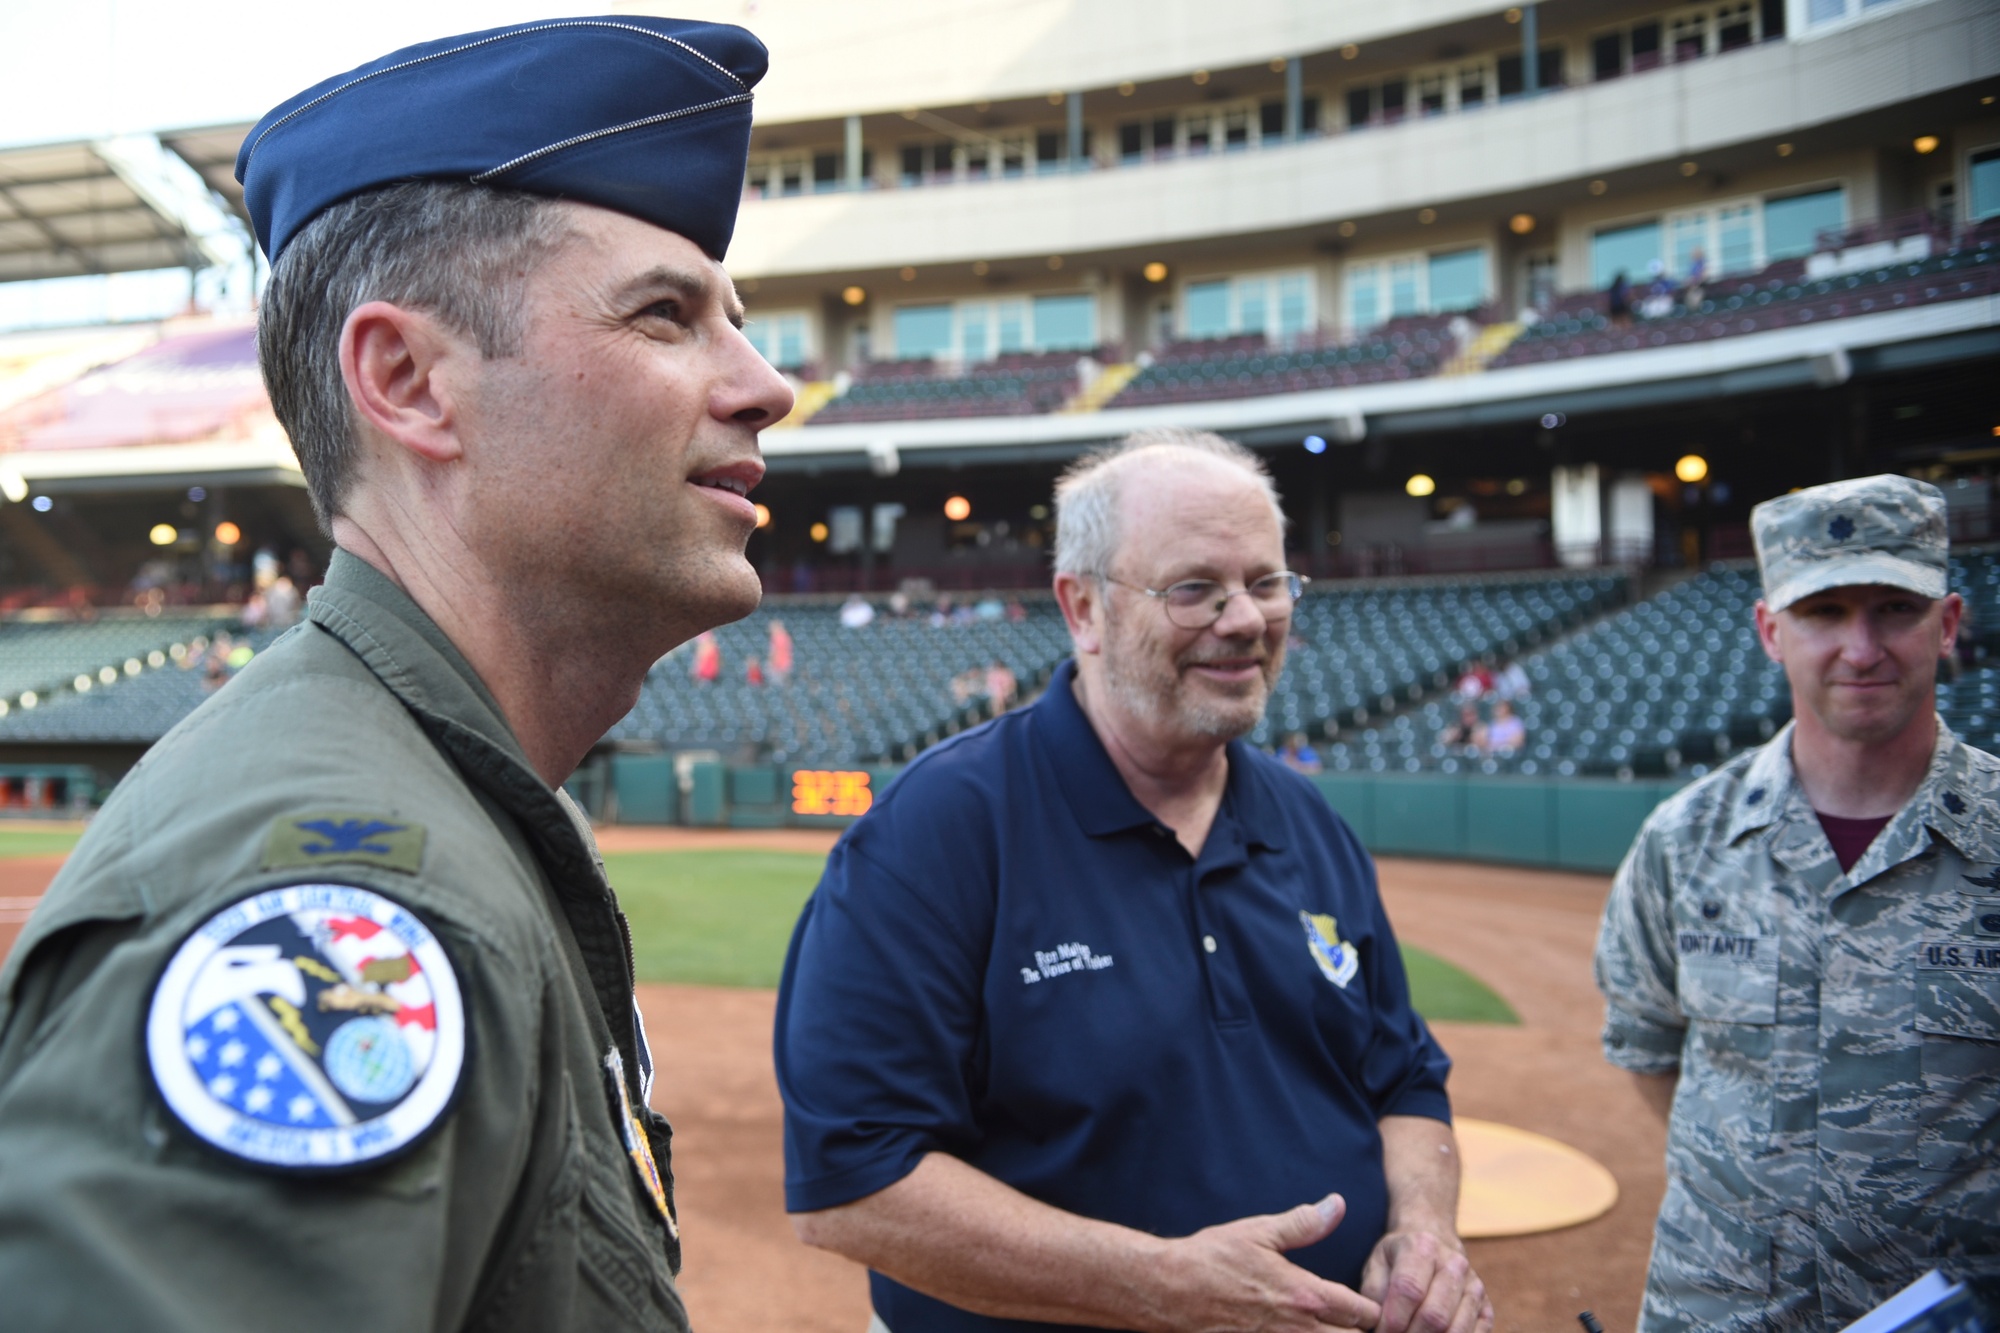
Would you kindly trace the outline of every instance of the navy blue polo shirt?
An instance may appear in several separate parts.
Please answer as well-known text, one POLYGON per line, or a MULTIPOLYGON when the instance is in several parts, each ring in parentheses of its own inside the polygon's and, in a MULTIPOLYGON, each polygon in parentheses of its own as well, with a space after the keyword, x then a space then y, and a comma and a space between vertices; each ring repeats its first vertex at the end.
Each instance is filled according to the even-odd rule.
MULTIPOLYGON (((1132 797, 1072 695, 1073 664, 1063 665, 1042 700, 932 749, 909 766, 838 843, 795 931, 780 987, 775 1038, 776 1069, 786 1108, 787 1209, 806 1213, 854 1201, 899 1181, 929 1152, 943 1151, 1052 1206, 1169 1237, 1343 1193, 1349 1213, 1331 1238, 1289 1256, 1310 1270, 1353 1287, 1387 1217, 1378 1118, 1395 1113, 1449 1120, 1446 1058, 1415 1011, 1367 854, 1309 781, 1242 741, 1229 744, 1229 782, 1199 860, 1132 797)), ((871 1273, 873 1306, 894 1333, 958 1330, 1046 1332, 1050 1325, 973 1316, 871 1273)))

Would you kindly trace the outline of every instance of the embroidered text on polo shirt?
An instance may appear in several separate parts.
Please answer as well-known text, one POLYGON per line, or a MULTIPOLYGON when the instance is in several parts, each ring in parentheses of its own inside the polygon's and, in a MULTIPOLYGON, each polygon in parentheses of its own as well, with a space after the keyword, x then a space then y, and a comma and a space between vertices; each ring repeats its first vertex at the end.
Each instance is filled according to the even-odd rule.
POLYGON ((1086 944, 1072 942, 1060 944, 1051 950, 1034 950, 1034 967, 1022 967, 1020 971, 1024 984, 1035 984, 1047 979, 1077 972, 1101 970, 1114 966, 1114 956, 1096 953, 1086 944))

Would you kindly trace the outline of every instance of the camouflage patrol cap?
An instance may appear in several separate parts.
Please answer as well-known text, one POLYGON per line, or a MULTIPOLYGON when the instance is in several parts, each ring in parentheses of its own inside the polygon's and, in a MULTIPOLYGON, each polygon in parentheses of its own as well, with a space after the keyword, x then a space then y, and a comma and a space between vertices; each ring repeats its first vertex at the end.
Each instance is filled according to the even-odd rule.
POLYGON ((1945 498, 1935 486, 1902 476, 1885 474, 1811 487, 1766 501, 1752 509, 1751 523, 1767 607, 1776 612, 1811 594, 1842 586, 1877 585, 1901 588, 1935 600, 1946 596, 1949 541, 1945 498))

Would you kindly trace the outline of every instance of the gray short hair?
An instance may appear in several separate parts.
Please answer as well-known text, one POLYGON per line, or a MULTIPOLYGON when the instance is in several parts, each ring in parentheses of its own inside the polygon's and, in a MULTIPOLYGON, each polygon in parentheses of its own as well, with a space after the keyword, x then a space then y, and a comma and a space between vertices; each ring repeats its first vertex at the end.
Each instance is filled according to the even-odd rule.
POLYGON ((525 285, 534 263, 559 247, 568 230, 559 203, 547 198, 454 182, 418 181, 368 191, 333 206, 312 221, 283 249, 261 301, 258 329, 259 360, 274 410, 293 442, 320 525, 329 531, 353 478, 357 424, 339 368, 339 339, 349 313, 368 301, 381 300, 431 313, 452 329, 476 340, 485 358, 513 356, 521 350, 525 285))
POLYGON ((1136 433, 1117 443, 1085 454, 1063 472, 1056 485, 1055 570, 1060 573, 1101 576, 1109 571, 1119 543, 1118 504, 1125 475, 1148 461, 1169 461, 1171 454, 1194 454, 1217 458, 1238 467, 1255 479, 1269 501, 1282 533, 1288 525, 1276 488, 1262 459, 1243 445, 1214 433, 1186 430, 1155 430, 1136 433))

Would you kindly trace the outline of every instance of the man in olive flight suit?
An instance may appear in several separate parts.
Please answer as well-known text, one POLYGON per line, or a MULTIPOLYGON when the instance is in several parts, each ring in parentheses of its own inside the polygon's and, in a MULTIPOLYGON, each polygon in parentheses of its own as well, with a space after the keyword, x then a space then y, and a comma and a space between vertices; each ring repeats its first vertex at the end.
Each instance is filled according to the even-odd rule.
POLYGON ((273 269, 259 330, 266 379, 338 552, 306 619, 152 750, 109 801, 23 933, 0 979, 0 1323, 8 1329, 685 1329, 666 1123, 645 1105, 652 1066, 633 998, 630 942, 586 825, 557 785, 634 700, 647 668, 673 645, 752 610, 760 590, 742 550, 757 520, 745 493, 762 475, 756 432, 789 411, 790 393, 741 335, 742 312, 720 264, 733 225, 763 47, 740 29, 647 17, 524 25, 410 48, 309 90, 268 115, 246 140, 237 171, 273 269))
POLYGON ((1811 488, 1760 504, 1751 515, 1765 592, 1755 611, 1762 644, 1790 681, 1795 718, 1769 742, 1673 797, 1649 818, 1615 880, 1597 945, 1596 980, 1608 999, 1604 1051, 1669 1118, 1666 1197, 1660 1209, 1640 1323, 1643 1330, 1838 1330, 1934 1266, 1990 1303, 2000 1289, 2000 759, 1959 742, 1935 711, 1937 661, 1952 650, 1963 604, 1949 589, 1946 502, 1936 487, 1899 476, 1876 476, 1811 488))

